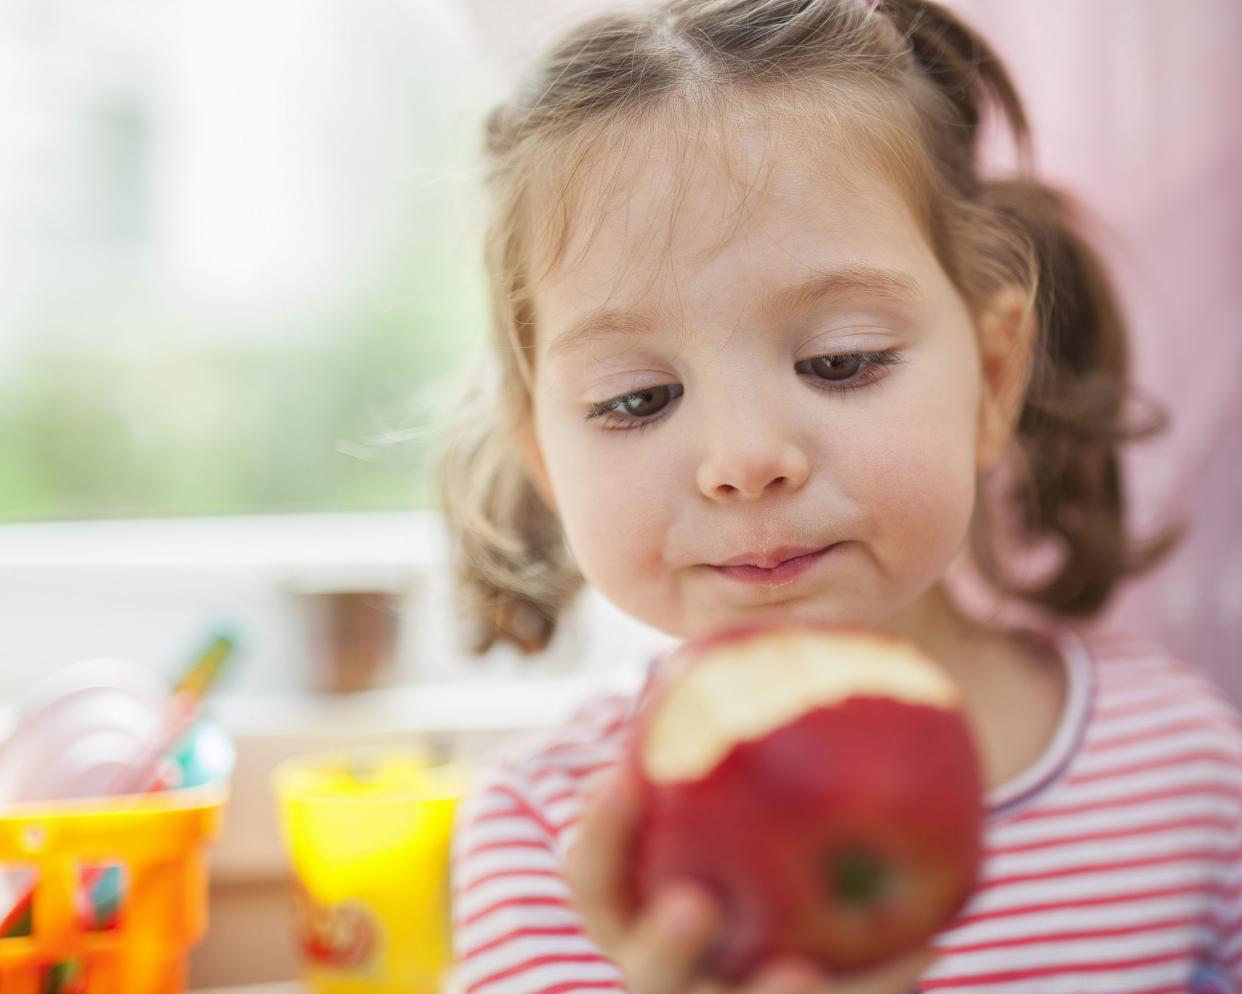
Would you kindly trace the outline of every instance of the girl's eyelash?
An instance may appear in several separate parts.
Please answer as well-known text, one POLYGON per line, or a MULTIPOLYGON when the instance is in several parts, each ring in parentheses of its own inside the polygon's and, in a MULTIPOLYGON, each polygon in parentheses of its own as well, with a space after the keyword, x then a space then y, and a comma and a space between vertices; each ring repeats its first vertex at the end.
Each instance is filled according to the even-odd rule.
MULTIPOLYGON (((585 417, 588 421, 604 417, 603 426, 608 430, 641 431, 663 420, 671 406, 671 400, 684 393, 684 388, 677 384, 663 384, 659 386, 622 395, 601 403, 591 405, 585 417), (624 406, 627 401, 657 390, 670 390, 672 397, 659 413, 649 418, 619 418, 612 414, 624 406)), ((799 371, 820 359, 841 361, 856 360, 861 363, 860 373, 837 385, 808 373, 812 379, 822 384, 816 388, 834 393, 843 394, 869 386, 880 376, 883 368, 896 365, 904 361, 904 356, 896 350, 829 354, 796 363, 794 368, 799 371)))
POLYGON ((812 378, 820 384, 819 388, 838 393, 846 393, 868 386, 878 378, 884 368, 902 363, 905 355, 895 351, 876 351, 833 354, 819 356, 797 363, 795 369, 808 366, 819 359, 846 360, 859 360, 862 364, 859 374, 837 385, 830 381, 816 377, 812 378))
POLYGON ((592 405, 586 416, 587 421, 597 418, 604 418, 604 427, 608 430, 640 431, 664 419, 664 412, 670 408, 668 403, 658 414, 649 418, 618 418, 611 413, 619 410, 627 401, 658 390, 669 390, 673 400, 684 392, 684 388, 677 384, 664 384, 659 386, 625 394, 604 402, 592 405))

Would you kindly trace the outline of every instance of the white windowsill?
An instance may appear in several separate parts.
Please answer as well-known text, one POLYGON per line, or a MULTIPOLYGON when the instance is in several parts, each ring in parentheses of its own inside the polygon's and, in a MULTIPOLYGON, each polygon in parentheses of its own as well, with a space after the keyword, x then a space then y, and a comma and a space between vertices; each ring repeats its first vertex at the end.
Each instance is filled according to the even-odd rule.
POLYGON ((271 769, 289 755, 362 746, 421 745, 437 752, 478 758, 509 736, 553 726, 593 694, 635 688, 652 653, 670 644, 669 638, 636 624, 588 589, 560 624, 557 637, 546 652, 528 658, 505 646, 482 657, 469 657, 456 642, 447 541, 438 513, 414 512, 57 523, 0 526, 0 627, 6 635, 6 661, 0 669, 0 729, 10 707, 33 682, 55 668, 89 656, 119 657, 153 665, 169 675, 182 665, 220 618, 236 623, 241 635, 238 653, 206 708, 235 740, 238 758, 223 835, 212 852, 216 878, 271 879, 285 872, 271 788, 271 769), (296 592, 351 585, 403 590, 402 637, 392 687, 353 695, 324 696, 310 693, 306 672, 307 646, 296 592))

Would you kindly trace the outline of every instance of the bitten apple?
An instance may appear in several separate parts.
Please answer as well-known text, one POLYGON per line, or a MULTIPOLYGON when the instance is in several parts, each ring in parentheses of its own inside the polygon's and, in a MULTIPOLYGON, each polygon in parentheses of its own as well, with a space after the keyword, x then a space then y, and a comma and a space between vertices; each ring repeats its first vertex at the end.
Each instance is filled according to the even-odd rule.
POLYGON ((720 903, 725 919, 705 967, 727 981, 743 980, 767 959, 780 954, 806 955, 830 971, 845 972, 878 964, 921 945, 951 920, 973 889, 980 857, 983 807, 980 763, 955 684, 913 644, 867 630, 796 624, 736 628, 682 647, 640 717, 629 756, 643 795, 643 812, 635 843, 630 896, 641 905, 651 899, 659 885, 688 878, 707 886, 720 903))

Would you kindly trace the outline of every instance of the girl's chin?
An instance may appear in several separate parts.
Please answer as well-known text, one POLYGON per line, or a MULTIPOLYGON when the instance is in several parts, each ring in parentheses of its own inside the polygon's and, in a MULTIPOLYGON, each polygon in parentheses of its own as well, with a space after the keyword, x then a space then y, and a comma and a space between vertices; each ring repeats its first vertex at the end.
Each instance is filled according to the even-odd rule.
POLYGON ((843 605, 835 608, 829 605, 790 601, 755 605, 743 610, 721 611, 717 605, 714 610, 707 611, 693 623, 684 626, 676 633, 678 638, 689 639, 699 638, 725 629, 761 621, 768 623, 809 623, 834 626, 867 627, 880 628, 888 618, 881 613, 852 608, 843 605))

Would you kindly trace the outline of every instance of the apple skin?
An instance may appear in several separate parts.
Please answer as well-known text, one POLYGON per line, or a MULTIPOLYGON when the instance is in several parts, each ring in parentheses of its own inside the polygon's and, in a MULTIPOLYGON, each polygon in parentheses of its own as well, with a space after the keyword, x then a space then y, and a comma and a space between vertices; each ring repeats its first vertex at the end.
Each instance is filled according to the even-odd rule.
POLYGON ((973 890, 981 856, 983 793, 979 759, 966 718, 957 704, 917 703, 874 692, 850 694, 826 704, 811 703, 802 713, 756 737, 736 741, 704 775, 672 781, 653 777, 644 755, 650 746, 652 717, 694 668, 741 644, 774 679, 781 679, 781 640, 791 633, 813 640, 825 666, 844 665, 863 641, 877 651, 866 660, 867 667, 883 667, 887 652, 915 654, 935 669, 911 644, 868 630, 801 623, 797 625, 747 625, 686 644, 639 719, 626 760, 641 790, 642 813, 634 844, 629 897, 636 907, 648 903, 661 885, 688 878, 705 886, 720 903, 725 920, 704 964, 708 972, 734 984, 745 980, 764 962, 784 954, 807 957, 829 972, 842 973, 874 966, 921 945, 949 923, 973 890))

